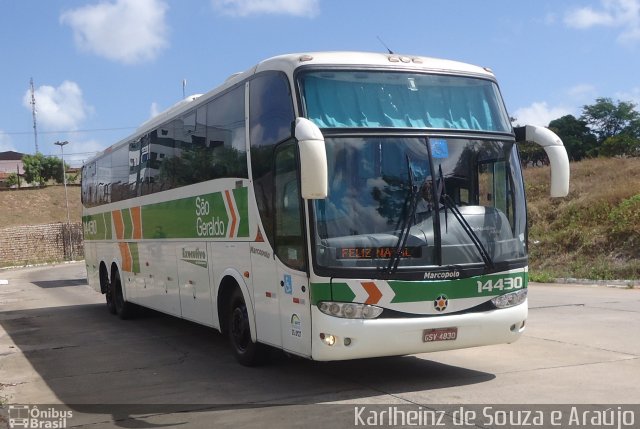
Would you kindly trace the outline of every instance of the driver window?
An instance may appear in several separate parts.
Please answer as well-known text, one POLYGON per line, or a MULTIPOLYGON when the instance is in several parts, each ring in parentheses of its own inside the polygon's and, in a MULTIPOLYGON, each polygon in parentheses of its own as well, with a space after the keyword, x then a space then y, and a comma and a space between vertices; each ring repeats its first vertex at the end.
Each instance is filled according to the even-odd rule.
POLYGON ((274 195, 275 221, 275 253, 283 263, 292 268, 302 271, 306 269, 306 263, 301 211, 301 200, 297 167, 297 158, 296 147, 292 142, 281 144, 276 151, 275 160, 275 191, 274 195))

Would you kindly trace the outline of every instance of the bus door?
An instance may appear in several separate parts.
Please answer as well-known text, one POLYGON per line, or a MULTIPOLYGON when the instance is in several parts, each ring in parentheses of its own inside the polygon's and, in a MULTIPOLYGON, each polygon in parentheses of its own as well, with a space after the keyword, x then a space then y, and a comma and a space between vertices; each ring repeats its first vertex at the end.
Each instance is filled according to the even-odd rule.
POLYGON ((307 357, 311 355, 311 323, 309 293, 309 279, 307 273, 307 263, 304 227, 303 205, 300 193, 297 152, 297 146, 292 142, 286 142, 277 147, 275 155, 274 167, 274 235, 277 273, 280 286, 278 297, 280 309, 280 321, 282 332, 282 343, 285 350, 307 357))

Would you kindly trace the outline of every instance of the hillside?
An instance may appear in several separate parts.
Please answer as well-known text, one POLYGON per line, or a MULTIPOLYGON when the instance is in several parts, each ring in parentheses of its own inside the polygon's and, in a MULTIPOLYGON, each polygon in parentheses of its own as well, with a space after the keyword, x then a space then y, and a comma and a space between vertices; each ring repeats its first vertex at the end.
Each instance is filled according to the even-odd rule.
MULTIPOLYGON (((64 188, 63 186, 51 186, 44 188, 25 188, 18 190, 6 190, 0 191, 0 228, 21 225, 29 225, 60 222, 66 222, 67 217, 64 188)), ((67 187, 69 202, 69 209, 71 222, 79 222, 81 218, 80 187, 76 185, 67 187)))
MULTIPOLYGON (((532 278, 545 281, 557 277, 570 277, 600 279, 640 279, 640 159, 599 158, 572 164, 570 192, 567 198, 549 199, 549 167, 529 168, 524 171, 528 202, 529 220, 530 270, 532 278)), ((43 189, 30 189, 0 192, 0 227, 67 221, 63 186, 53 186, 43 189)), ((80 187, 70 185, 68 189, 71 221, 81 221, 80 187)))
POLYGON ((552 199, 548 197, 549 167, 525 169, 525 184, 527 193, 529 218, 530 270, 533 277, 542 280, 558 277, 571 277, 595 279, 640 279, 640 159, 598 158, 571 164, 571 176, 570 193, 566 198, 552 199))

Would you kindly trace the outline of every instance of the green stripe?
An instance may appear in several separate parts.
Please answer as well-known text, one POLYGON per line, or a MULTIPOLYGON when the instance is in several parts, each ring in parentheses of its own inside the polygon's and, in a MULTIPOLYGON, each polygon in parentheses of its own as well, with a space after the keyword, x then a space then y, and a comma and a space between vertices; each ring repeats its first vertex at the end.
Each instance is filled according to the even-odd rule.
POLYGON ((112 239, 111 213, 109 212, 92 215, 87 215, 82 217, 84 236, 85 240, 101 240, 112 239))
POLYGON ((233 189, 233 196, 239 216, 240 216, 237 234, 237 237, 248 237, 249 235, 248 203, 248 188, 244 187, 240 188, 233 189))
POLYGON ((422 281, 418 282, 396 281, 389 281, 389 285, 396 294, 391 303, 431 301, 440 295, 445 294, 450 299, 481 297, 483 296, 490 297, 516 290, 514 289, 504 291, 506 282, 518 280, 505 280, 519 278, 522 285, 526 288, 525 273, 516 273, 512 274, 504 274, 481 276, 456 280, 440 281, 422 281), (502 289, 496 288, 489 290, 483 290, 481 286, 491 281, 490 285, 499 285, 500 280, 502 283, 502 289), (480 281, 480 288, 478 284, 480 281))
POLYGON ((127 239, 132 239, 133 237, 133 223, 131 217, 130 209, 126 208, 128 209, 125 209, 121 210, 124 228, 124 238, 127 239))
MULTIPOLYGON (((414 302, 427 302, 435 300, 439 295, 444 294, 450 299, 485 297, 492 297, 521 289, 526 288, 528 283, 528 274, 524 272, 507 274, 495 274, 454 280, 436 281, 387 281, 395 295, 391 302, 392 304, 414 302), (517 284, 522 286, 518 288, 512 287, 517 284), (512 288, 508 289, 510 284, 512 288)), ((335 282, 331 283, 311 283, 311 301, 314 305, 322 301, 331 300, 345 302, 352 302, 356 295, 345 282, 335 282)))
POLYGON ((134 242, 130 243, 127 243, 132 257, 132 269, 133 273, 141 273, 139 256, 138 243, 132 243, 134 242))
POLYGON ((322 301, 331 301, 352 302, 356 296, 347 283, 341 282, 334 282, 333 284, 329 283, 311 283, 310 294, 312 305, 322 301))
MULTIPOLYGON (((227 214, 224 191, 149 205, 141 206, 142 239, 164 239, 225 238, 231 226, 231 217, 227 214)), ((83 216, 83 220, 86 240, 97 240, 112 239, 111 212, 100 213, 100 214, 83 216)), ((238 216, 234 238, 249 237, 249 231, 250 225, 248 203, 248 187, 234 188, 231 193, 238 216)), ((133 239, 133 224, 129 207, 121 210, 124 229, 124 239, 133 239)))

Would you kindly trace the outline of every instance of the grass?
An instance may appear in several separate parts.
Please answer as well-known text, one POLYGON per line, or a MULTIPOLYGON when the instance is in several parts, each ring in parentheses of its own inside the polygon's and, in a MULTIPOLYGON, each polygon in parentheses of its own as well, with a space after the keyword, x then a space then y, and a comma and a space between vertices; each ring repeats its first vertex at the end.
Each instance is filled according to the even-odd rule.
POLYGON ((571 164, 571 182, 569 196, 554 200, 547 196, 549 191, 549 167, 525 169, 525 184, 527 193, 529 218, 530 268, 532 276, 543 275, 549 277, 570 277, 603 280, 640 278, 640 159, 599 158, 571 164))
MULTIPOLYGON (((64 186, 51 186, 44 188, 24 188, 17 190, 0 190, 0 228, 24 225, 31 225, 62 222, 67 222, 64 186)), ((70 222, 80 222, 82 210, 80 200, 80 187, 76 185, 67 187, 69 203, 70 222)))

